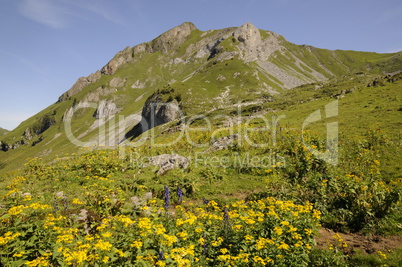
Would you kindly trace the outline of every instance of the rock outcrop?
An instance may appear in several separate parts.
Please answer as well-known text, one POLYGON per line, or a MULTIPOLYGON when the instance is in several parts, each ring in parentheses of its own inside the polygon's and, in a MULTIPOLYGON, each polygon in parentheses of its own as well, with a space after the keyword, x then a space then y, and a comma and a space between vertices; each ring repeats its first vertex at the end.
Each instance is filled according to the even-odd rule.
POLYGON ((263 40, 259 30, 252 24, 248 22, 235 30, 232 37, 239 41, 238 47, 242 52, 240 56, 245 62, 249 62, 259 60, 263 61, 267 60, 270 55, 277 51, 282 49, 280 42, 280 35, 272 32, 267 32, 267 37, 263 40))
POLYGON ((142 118, 140 122, 131 130, 126 134, 125 138, 134 138, 138 136, 148 130, 160 125, 180 118, 182 114, 180 109, 179 104, 176 99, 171 101, 167 102, 162 101, 159 93, 156 93, 148 98, 145 103, 142 110, 142 118))
POLYGON ((121 66, 133 60, 134 56, 134 50, 128 46, 125 49, 117 53, 101 70, 101 74, 110 75, 114 74, 115 71, 121 66))
POLYGON ((148 158, 149 162, 143 165, 143 167, 147 167, 152 165, 155 166, 159 167, 159 169, 157 172, 158 175, 162 175, 166 173, 168 171, 175 168, 187 168, 190 162, 191 161, 187 158, 177 154, 164 154, 160 155, 148 158))
POLYGON ((224 40, 231 36, 233 32, 236 28, 234 27, 230 27, 232 28, 227 28, 219 31, 215 34, 211 36, 207 37, 203 36, 205 34, 209 34, 210 32, 211 31, 204 32, 202 35, 203 38, 199 41, 193 44, 190 44, 186 51, 187 56, 188 55, 192 55, 195 51, 196 52, 194 57, 197 58, 202 58, 208 56, 208 58, 212 58, 213 54, 217 53, 219 49, 217 48, 220 43, 224 40))
POLYGON ((213 57, 220 52, 221 52, 221 49, 217 47, 220 43, 230 36, 231 35, 224 35, 226 36, 222 36, 217 39, 212 41, 209 43, 204 47, 198 51, 195 55, 196 58, 202 58, 206 56, 208 56, 208 58, 212 58, 213 57))
POLYGON ((267 60, 271 54, 281 49, 280 40, 280 35, 272 32, 267 33, 268 36, 264 39, 262 37, 259 30, 252 24, 248 22, 241 26, 236 28, 229 28, 213 36, 213 39, 206 38, 198 42, 199 44, 208 40, 209 42, 199 49, 195 54, 195 58, 200 58, 208 56, 208 58, 212 58, 219 54, 219 60, 223 61, 235 56, 238 56, 246 62, 261 60, 267 60), (238 51, 226 51, 219 45, 225 40, 231 37, 233 42, 237 42, 238 51))
POLYGON ((9 150, 10 150, 11 147, 10 144, 7 143, 3 141, 0 141, 0 150, 6 152, 9 150))
POLYGON ((29 128, 27 128, 24 132, 22 136, 24 138, 27 140, 31 140, 33 137, 31 133, 31 129, 29 128))
POLYGON ((151 42, 151 45, 153 52, 160 51, 163 53, 165 53, 185 42, 192 31, 197 29, 195 25, 193 23, 189 22, 185 22, 185 23, 173 28, 162 34, 151 42))
POLYGON ((235 141, 237 141, 239 137, 237 134, 233 134, 233 135, 222 137, 214 141, 211 145, 204 153, 217 151, 221 150, 226 149, 234 145, 235 143, 235 141))
POLYGON ((113 75, 118 68, 126 63, 134 61, 136 54, 143 52, 153 53, 159 51, 165 53, 185 42, 192 31, 197 29, 193 23, 189 22, 184 23, 162 34, 149 43, 144 43, 136 46, 132 48, 128 47, 121 51, 116 54, 113 59, 108 62, 101 70, 101 73, 107 75, 113 75))
POLYGON ((57 102, 61 102, 66 100, 79 93, 84 88, 88 85, 99 80, 101 77, 101 72, 99 71, 96 72, 91 74, 87 77, 80 77, 72 87, 66 92, 60 96, 57 102))
POLYGON ((36 135, 40 135, 53 125, 56 124, 56 120, 54 116, 49 114, 46 114, 39 119, 36 124, 33 125, 32 130, 36 135))
POLYGON ((98 106, 98 107, 93 115, 96 119, 106 119, 118 113, 120 110, 121 109, 117 108, 116 104, 113 102, 105 100, 101 100, 98 106))
POLYGON ((126 79, 124 78, 118 77, 114 77, 109 83, 110 86, 114 88, 119 88, 124 86, 126 79))

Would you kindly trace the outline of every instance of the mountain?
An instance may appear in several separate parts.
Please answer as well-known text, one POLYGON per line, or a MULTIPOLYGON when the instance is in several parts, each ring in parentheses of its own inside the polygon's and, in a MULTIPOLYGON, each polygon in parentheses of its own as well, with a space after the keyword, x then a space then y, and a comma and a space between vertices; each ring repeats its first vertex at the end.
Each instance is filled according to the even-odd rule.
POLYGON ((7 134, 9 131, 9 130, 4 129, 0 127, 0 136, 7 134))
POLYGON ((155 266, 221 266, 266 266, 366 266, 368 262, 376 262, 376 266, 402 266, 402 201, 401 157, 402 153, 402 68, 401 53, 383 54, 353 51, 329 50, 291 43, 276 33, 257 29, 251 24, 219 30, 200 31, 191 23, 183 23, 149 42, 126 48, 115 55, 105 66, 87 77, 82 77, 54 103, 0 138, 0 261, 2 266, 39 265, 62 266, 66 265, 155 266))
MULTIPOLYGON (((291 112, 300 105, 308 103, 305 111, 294 112, 292 117, 287 116, 290 121, 308 113, 318 99, 344 97, 344 102, 351 106, 360 98, 368 97, 363 89, 370 84, 374 87, 386 83, 392 88, 377 90, 377 96, 382 94, 386 96, 398 88, 393 85, 399 78, 399 72, 402 68, 401 53, 377 54, 379 53, 321 49, 306 45, 297 45, 289 42, 279 34, 270 31, 258 29, 249 22, 241 26, 217 30, 200 31, 193 23, 185 22, 149 42, 126 48, 118 53, 102 68, 86 77, 82 77, 52 105, 22 123, 15 129, 1 138, 0 162, 5 171, 22 165, 28 157, 41 157, 50 160, 56 156, 78 151, 81 146, 100 147, 128 143, 152 127, 174 120, 205 114, 219 114, 223 116, 234 116, 241 105, 243 112, 272 111, 282 111, 291 112)), ((373 123, 386 123, 379 118, 398 117, 396 108, 384 111, 385 105, 382 101, 372 113, 373 123)), ((360 115, 353 116, 345 115, 343 119, 353 121, 355 117, 364 116, 367 110, 359 109, 360 115)), ((400 120, 390 120, 386 127, 398 129, 400 120)), ((373 96, 370 103, 385 100, 382 96, 378 99, 373 96)))

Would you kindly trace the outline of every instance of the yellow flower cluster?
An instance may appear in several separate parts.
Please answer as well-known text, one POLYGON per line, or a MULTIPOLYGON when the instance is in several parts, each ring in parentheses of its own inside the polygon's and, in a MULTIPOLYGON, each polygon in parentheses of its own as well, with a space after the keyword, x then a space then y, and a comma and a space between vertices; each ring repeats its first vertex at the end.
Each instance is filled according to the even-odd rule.
POLYGON ((381 258, 385 260, 386 258, 387 260, 387 255, 381 251, 377 251, 377 253, 381 258))
POLYGON ((256 240, 256 246, 257 250, 260 250, 266 248, 270 245, 276 244, 274 240, 261 237, 256 240))
POLYGON ((53 229, 58 235, 56 241, 58 243, 72 243, 74 240, 79 230, 75 228, 63 228, 55 226, 54 225, 53 229))
POLYGON ((21 213, 26 209, 33 208, 31 209, 38 210, 44 210, 52 208, 48 205, 45 205, 37 203, 33 203, 27 206, 21 205, 20 205, 12 207, 8 210, 8 214, 12 216, 13 216, 17 215, 21 213))
POLYGON ((40 257, 39 257, 31 261, 29 261, 25 262, 25 265, 30 266, 28 267, 45 266, 49 266, 48 256, 42 256, 40 257))
POLYGON ((0 246, 3 245, 7 244, 8 242, 13 240, 17 237, 21 235, 21 233, 18 233, 6 232, 4 236, 2 237, 0 237, 0 246))
POLYGON ((18 215, 19 214, 24 210, 24 206, 22 205, 17 206, 12 207, 8 210, 8 214, 12 216, 18 215))
POLYGON ((2 196, 3 199, 5 199, 9 197, 14 197, 21 196, 20 190, 19 187, 20 187, 22 183, 26 181, 26 178, 22 176, 16 176, 18 177, 14 178, 11 184, 5 187, 9 190, 5 195, 2 196))
MULTIPOLYGON (((176 206, 174 212, 168 213, 156 206, 161 203, 154 199, 147 201, 148 209, 140 215, 120 212, 114 215, 109 213, 98 218, 94 217, 91 223, 74 220, 64 211, 49 213, 51 206, 37 203, 28 203, 14 206, 7 210, 7 216, 17 216, 22 213, 26 216, 43 214, 39 216, 42 220, 38 227, 46 236, 50 251, 56 251, 57 262, 73 266, 118 265, 128 261, 149 266, 205 266, 215 263, 219 266, 261 265, 274 264, 287 264, 285 255, 309 253, 313 239, 313 231, 317 226, 320 213, 312 208, 312 204, 297 205, 289 201, 281 201, 271 197, 256 201, 239 201, 229 205, 221 205, 211 200, 207 205, 193 206, 186 203, 181 206, 176 206)), ((102 206, 105 202, 114 205, 112 192, 119 192, 110 188, 102 188, 110 193, 109 198, 91 191, 88 195, 87 203, 93 203, 93 210, 102 206), (93 202, 88 201, 92 198, 93 202)), ((26 263, 30 266, 46 266, 49 262, 49 256, 39 254, 35 260, 26 263)), ((0 246, 16 241, 19 234, 8 232, 0 238, 0 246)), ((13 257, 23 259, 26 255, 23 250, 12 252, 13 257)), ((76 205, 84 203, 74 197, 71 202, 76 205)))
POLYGON ((45 220, 44 221, 44 228, 46 229, 51 227, 55 225, 56 223, 56 222, 65 220, 67 218, 61 215, 60 215, 57 217, 56 217, 51 213, 47 215, 45 220))

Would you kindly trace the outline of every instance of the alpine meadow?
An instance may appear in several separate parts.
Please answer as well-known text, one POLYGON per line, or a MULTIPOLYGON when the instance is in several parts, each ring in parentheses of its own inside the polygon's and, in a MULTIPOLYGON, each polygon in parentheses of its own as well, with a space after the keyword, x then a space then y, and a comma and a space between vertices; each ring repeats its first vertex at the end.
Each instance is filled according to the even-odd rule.
POLYGON ((307 45, 296 45, 274 32, 258 29, 251 23, 226 29, 201 31, 192 22, 185 22, 151 41, 121 50, 103 67, 86 77, 82 77, 52 104, 11 131, 0 130, 0 266, 402 266, 402 131, 402 53, 381 53, 322 49, 307 45))

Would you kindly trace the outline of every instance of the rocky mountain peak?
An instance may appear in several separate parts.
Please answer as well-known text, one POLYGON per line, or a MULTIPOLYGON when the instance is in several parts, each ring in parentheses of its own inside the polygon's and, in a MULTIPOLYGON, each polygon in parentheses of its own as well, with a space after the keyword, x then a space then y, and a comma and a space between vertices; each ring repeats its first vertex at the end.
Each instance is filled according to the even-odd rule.
POLYGON ((185 41, 192 31, 197 29, 197 28, 193 23, 189 22, 185 22, 180 25, 173 28, 162 34, 158 37, 152 41, 152 47, 154 52, 159 51, 163 53, 165 53, 171 50, 172 48, 177 46, 181 44, 185 41))
POLYGON ((244 52, 240 55, 246 63, 247 62, 261 60, 266 61, 270 55, 276 51, 282 49, 279 40, 279 35, 275 33, 269 32, 268 37, 263 39, 260 33, 260 30, 255 27, 251 22, 247 22, 235 30, 231 36, 240 42, 238 48, 244 52))
POLYGON ((184 42, 193 30, 196 30, 197 28, 193 23, 189 22, 185 22, 180 25, 173 28, 162 34, 149 43, 140 44, 132 48, 131 47, 127 47, 123 50, 117 53, 112 60, 111 60, 101 69, 101 73, 108 75, 113 75, 116 70, 121 66, 125 64, 134 60, 135 54, 140 53, 145 51, 149 53, 153 53, 159 51, 166 53, 184 42))
POLYGON ((248 22, 241 26, 236 29, 233 33, 233 37, 235 38, 242 43, 246 44, 247 45, 254 45, 262 40, 259 31, 252 23, 248 22))

